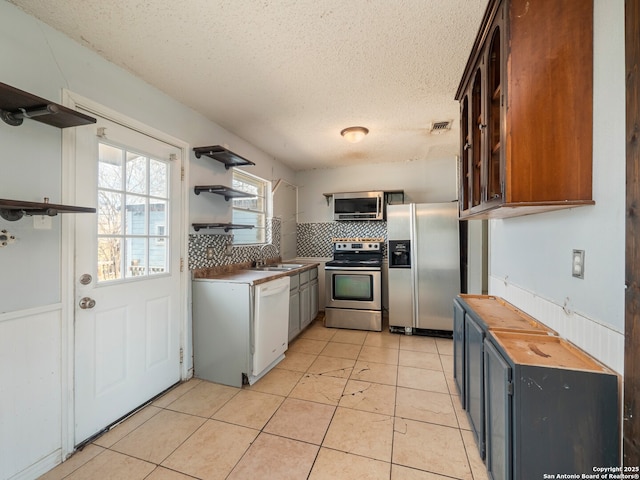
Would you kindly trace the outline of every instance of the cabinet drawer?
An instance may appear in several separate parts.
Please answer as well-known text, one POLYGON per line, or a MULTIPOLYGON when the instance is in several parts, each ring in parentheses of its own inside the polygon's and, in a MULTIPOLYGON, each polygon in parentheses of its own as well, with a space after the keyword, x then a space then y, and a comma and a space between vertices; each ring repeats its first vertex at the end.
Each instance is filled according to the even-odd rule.
POLYGON ((290 290, 293 290, 298 289, 300 282, 300 277, 298 274, 294 274, 289 277, 290 279, 290 290))
POLYGON ((313 280, 317 278, 318 276, 318 269, 316 268, 313 269, 309 271, 310 276, 310 280, 313 280))
POLYGON ((310 271, 307 270, 299 274, 300 278, 300 284, 305 284, 309 282, 310 276, 310 271))

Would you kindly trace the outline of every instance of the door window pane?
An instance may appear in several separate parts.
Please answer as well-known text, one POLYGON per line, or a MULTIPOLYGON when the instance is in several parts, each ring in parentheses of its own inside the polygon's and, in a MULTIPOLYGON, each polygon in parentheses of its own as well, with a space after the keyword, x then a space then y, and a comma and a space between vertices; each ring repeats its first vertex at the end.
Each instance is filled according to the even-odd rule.
POLYGON ((99 281, 116 280, 122 278, 121 259, 121 238, 117 237, 102 237, 98 239, 98 277, 99 281))
POLYGON ((129 238, 127 241, 126 255, 127 277, 134 277, 147 275, 147 238, 129 238))
POLYGON ((147 158, 134 153, 127 152, 127 166, 126 191, 134 193, 146 193, 147 181, 147 158))
POLYGON ((169 184, 171 163, 162 159, 152 158, 129 150, 125 147, 99 142, 98 216, 98 241, 97 266, 99 282, 119 280, 125 278, 142 278, 169 272, 170 244, 169 213, 170 209, 169 184))
POLYGON ((163 238, 158 238, 154 239, 150 239, 149 252, 149 275, 164 273, 168 270, 168 246, 163 238))
POLYGON ((99 188, 118 190, 122 190, 122 178, 123 156, 123 150, 101 143, 99 147, 98 184, 99 188))
POLYGON ((117 235, 122 233, 122 220, 121 216, 122 206, 122 193, 99 190, 98 195, 98 235, 117 235))
POLYGON ((150 185, 150 195, 160 197, 166 198, 168 189, 168 164, 165 162, 161 162, 150 158, 150 173, 149 177, 150 185))
POLYGON ((147 231, 147 211, 146 198, 141 196, 127 195, 126 198, 126 233, 132 235, 145 235, 147 231))

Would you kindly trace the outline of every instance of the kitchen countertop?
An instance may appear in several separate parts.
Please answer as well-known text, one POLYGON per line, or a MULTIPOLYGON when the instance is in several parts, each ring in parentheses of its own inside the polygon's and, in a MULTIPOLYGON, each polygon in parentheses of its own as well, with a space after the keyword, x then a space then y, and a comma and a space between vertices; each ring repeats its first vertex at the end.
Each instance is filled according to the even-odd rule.
POLYGON ((273 271, 255 270, 248 264, 242 264, 234 266, 219 267, 207 269, 201 269, 193 271, 193 280, 202 279, 216 281, 236 283, 247 283, 252 285, 256 285, 280 278, 301 273, 319 266, 319 263, 311 262, 307 262, 291 260, 286 262, 270 262, 271 264, 280 263, 292 263, 304 265, 295 269, 283 271, 273 271))

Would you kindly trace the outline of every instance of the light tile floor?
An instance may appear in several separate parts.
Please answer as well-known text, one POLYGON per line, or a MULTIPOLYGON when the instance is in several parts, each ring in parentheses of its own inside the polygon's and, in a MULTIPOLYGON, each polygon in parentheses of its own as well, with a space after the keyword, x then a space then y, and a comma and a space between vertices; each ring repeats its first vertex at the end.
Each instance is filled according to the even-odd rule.
POLYGON ((385 328, 381 333, 324 328, 320 318, 290 344, 285 360, 255 384, 239 389, 194 379, 179 385, 127 420, 100 437, 41 478, 46 480, 63 479, 183 480, 196 479, 352 480, 358 479, 415 480, 485 480, 487 476, 465 414, 461 407, 452 376, 452 341, 448 339, 392 334, 385 328))

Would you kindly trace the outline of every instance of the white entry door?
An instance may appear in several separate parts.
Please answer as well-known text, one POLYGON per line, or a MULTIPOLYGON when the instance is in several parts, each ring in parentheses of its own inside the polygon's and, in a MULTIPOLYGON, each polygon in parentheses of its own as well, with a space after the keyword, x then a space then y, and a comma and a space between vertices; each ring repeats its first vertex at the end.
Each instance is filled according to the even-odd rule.
POLYGON ((80 443, 180 380, 181 367, 180 273, 181 149, 112 122, 98 117, 97 125, 76 130, 76 201, 78 205, 96 206, 97 214, 76 215, 75 302, 75 444, 80 443))

